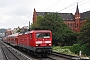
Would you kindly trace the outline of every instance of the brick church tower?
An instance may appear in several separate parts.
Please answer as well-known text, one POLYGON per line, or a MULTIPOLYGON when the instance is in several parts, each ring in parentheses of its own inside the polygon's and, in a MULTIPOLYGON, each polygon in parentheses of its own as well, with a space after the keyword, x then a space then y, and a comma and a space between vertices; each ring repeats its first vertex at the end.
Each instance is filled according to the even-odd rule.
POLYGON ((75 14, 75 30, 76 32, 80 32, 80 15, 78 7, 78 3, 77 6, 75 14))

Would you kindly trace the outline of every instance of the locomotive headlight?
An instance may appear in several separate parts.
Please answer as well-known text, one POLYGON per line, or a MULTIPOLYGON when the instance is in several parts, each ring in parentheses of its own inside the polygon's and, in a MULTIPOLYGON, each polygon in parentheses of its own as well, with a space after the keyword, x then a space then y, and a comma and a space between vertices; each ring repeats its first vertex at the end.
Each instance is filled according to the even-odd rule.
POLYGON ((51 44, 48 45, 51 46, 51 44))
POLYGON ((39 46, 37 43, 36 46, 39 46))

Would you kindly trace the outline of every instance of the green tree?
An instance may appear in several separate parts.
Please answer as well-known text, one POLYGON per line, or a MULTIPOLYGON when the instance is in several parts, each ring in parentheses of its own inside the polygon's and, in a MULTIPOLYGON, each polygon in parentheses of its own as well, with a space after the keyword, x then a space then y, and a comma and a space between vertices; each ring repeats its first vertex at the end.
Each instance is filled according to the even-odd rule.
POLYGON ((21 31, 21 29, 19 29, 15 32, 17 33, 21 31))
POLYGON ((42 20, 43 20, 43 16, 39 16, 38 15, 37 20, 34 24, 31 25, 31 30, 34 30, 41 29, 39 26, 42 20))
POLYGON ((60 17, 61 16, 56 13, 49 13, 51 14, 47 14, 44 16, 38 16, 37 20, 35 24, 33 24, 31 29, 47 29, 52 31, 53 35, 53 44, 56 45, 70 45, 76 42, 74 42, 75 40, 75 35, 69 27, 65 24, 64 23, 63 19, 60 17))
POLYGON ((90 18, 87 18, 85 23, 82 27, 78 38, 79 42, 83 44, 83 43, 88 44, 90 44, 90 18))
POLYGON ((90 45, 90 18, 87 18, 85 23, 82 27, 78 37, 78 43, 82 46, 81 50, 82 50, 84 54, 90 55, 90 47, 89 49, 90 45), (86 52, 84 51, 87 50, 86 52), (84 47, 83 48, 83 46, 84 46, 84 47))

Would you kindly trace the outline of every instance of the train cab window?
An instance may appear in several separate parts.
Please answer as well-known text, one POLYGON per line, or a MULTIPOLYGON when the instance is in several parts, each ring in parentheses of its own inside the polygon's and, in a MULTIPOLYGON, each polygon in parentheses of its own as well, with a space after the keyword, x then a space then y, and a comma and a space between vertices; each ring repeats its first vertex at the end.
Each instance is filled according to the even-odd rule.
POLYGON ((36 38, 50 38, 50 33, 36 33, 36 38))
POLYGON ((36 33, 36 38, 42 38, 42 36, 43 38, 42 33, 36 33))
POLYGON ((50 38, 50 33, 44 33, 44 38, 50 38))
POLYGON ((32 38, 32 33, 30 33, 30 38, 32 38))

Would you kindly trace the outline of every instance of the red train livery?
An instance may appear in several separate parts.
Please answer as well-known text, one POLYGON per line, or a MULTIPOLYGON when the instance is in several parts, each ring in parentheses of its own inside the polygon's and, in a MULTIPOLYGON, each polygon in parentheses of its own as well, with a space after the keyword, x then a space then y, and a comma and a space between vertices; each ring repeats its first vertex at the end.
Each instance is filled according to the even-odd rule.
POLYGON ((18 46, 18 38, 19 34, 17 33, 13 34, 8 36, 8 42, 9 44, 14 46, 18 46))
POLYGON ((33 31, 26 32, 23 34, 24 33, 19 33, 18 35, 18 33, 11 35, 10 34, 7 38, 5 37, 4 41, 14 46, 21 48, 19 49, 24 49, 29 52, 30 52, 35 55, 46 55, 46 56, 52 53, 52 32, 49 30, 31 30, 33 31), (5 40, 6 38, 6 41, 5 40))

